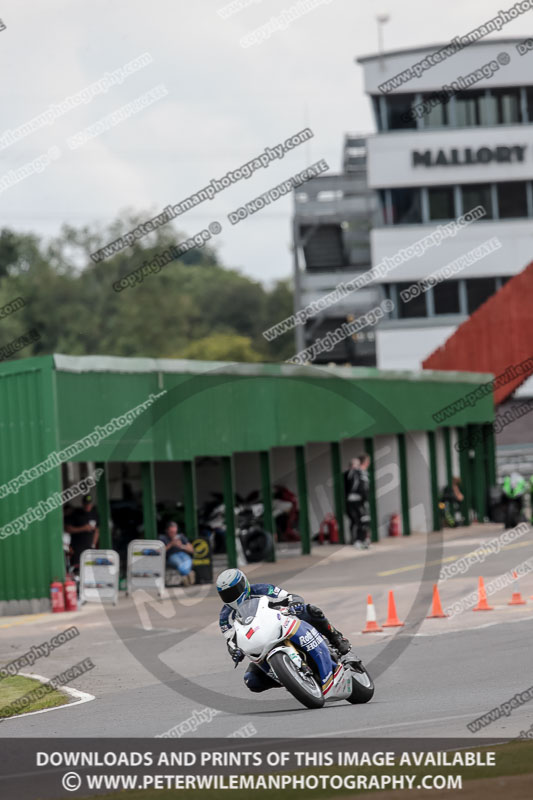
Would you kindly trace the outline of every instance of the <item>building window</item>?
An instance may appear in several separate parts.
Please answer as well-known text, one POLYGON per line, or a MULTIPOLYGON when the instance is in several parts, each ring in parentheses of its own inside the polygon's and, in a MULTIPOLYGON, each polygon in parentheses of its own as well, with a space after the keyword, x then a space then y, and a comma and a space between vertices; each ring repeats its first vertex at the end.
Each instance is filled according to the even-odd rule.
POLYGON ((485 209, 486 213, 484 219, 492 219, 494 215, 493 213, 491 189, 491 184, 473 184, 461 186, 462 194, 463 214, 480 205, 485 209))
POLYGON ((429 109, 422 118, 424 128, 444 127, 450 125, 449 105, 449 101, 442 102, 439 97, 439 93, 435 92, 422 94, 422 101, 428 103, 429 109))
POLYGON ((497 184, 497 190, 499 214, 499 218, 503 219, 510 218, 527 217, 528 215, 526 182, 522 181, 515 181, 511 182, 503 182, 497 184))
POLYGON ((466 279, 467 300, 468 312, 470 315, 484 302, 496 292, 496 278, 476 278, 474 279, 466 279))
POLYGON ((396 284, 397 290, 398 303, 397 308, 398 318, 402 319, 427 317, 426 300, 425 294, 422 290, 419 296, 411 299, 407 302, 403 301, 401 297, 401 291, 407 289, 414 284, 411 282, 401 282, 396 284))
POLYGON ((459 289, 459 282, 455 280, 446 280, 433 287, 434 310, 436 314, 456 314, 460 313, 459 289))
POLYGON ((374 115, 376 126, 378 131, 383 131, 383 126, 381 114, 380 109, 380 96, 372 96, 372 103, 374 115))
POLYGON ((400 189, 391 189, 390 192, 392 212, 392 224, 398 225, 401 224, 421 224, 422 220, 421 205, 421 194, 419 188, 404 188, 400 189))
POLYGON ((485 93, 480 91, 474 91, 470 92, 458 92, 455 96, 455 113, 456 125, 459 127, 480 126, 482 124, 482 108, 486 100, 485 93))
POLYGON ((525 88, 526 98, 526 103, 528 120, 530 123, 533 122, 533 86, 529 86, 525 88))
POLYGON ((428 189, 429 209, 429 220, 447 220, 455 218, 454 188, 449 186, 433 187, 428 189))
POLYGON ((386 116, 387 130, 406 129, 412 129, 417 127, 416 119, 411 119, 409 115, 415 101, 415 94, 392 94, 385 97, 386 116))
POLYGON ((490 113, 489 122, 492 124, 515 124, 521 122, 520 103, 520 88, 502 88, 491 90, 487 100, 490 113))

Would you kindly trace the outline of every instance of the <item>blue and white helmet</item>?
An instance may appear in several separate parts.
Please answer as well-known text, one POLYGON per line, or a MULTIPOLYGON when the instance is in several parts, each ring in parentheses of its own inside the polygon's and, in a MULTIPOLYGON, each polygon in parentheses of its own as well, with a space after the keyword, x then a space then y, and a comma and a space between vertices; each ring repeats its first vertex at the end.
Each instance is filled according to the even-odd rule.
POLYGON ((251 588, 248 580, 245 574, 239 569, 227 569, 218 576, 216 584, 218 593, 223 603, 237 610, 240 604, 250 596, 251 588))

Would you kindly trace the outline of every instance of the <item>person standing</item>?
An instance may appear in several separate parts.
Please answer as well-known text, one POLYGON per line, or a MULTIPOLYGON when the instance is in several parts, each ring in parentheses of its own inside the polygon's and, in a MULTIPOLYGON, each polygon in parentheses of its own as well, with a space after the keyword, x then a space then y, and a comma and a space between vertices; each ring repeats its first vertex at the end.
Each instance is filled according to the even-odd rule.
POLYGON ((350 523, 351 542, 357 549, 368 548, 370 541, 369 530, 370 518, 368 505, 369 491, 369 485, 368 468, 370 464, 370 457, 365 453, 360 456, 351 460, 349 468, 344 474, 345 488, 346 508, 350 523))
POLYGON ((83 497, 83 503, 82 507, 74 508, 70 514, 65 518, 65 531, 71 535, 71 543, 72 553, 70 561, 73 567, 79 564, 81 554, 84 550, 96 548, 99 540, 99 514, 94 504, 92 495, 88 494, 83 497))

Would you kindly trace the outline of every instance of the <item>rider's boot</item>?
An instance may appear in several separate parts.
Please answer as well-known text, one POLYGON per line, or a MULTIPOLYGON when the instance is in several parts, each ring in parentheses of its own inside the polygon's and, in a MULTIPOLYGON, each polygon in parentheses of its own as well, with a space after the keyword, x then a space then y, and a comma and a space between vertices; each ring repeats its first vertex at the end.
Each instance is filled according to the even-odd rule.
POLYGON ((347 654, 351 648, 351 643, 342 634, 342 633, 332 626, 325 616, 321 609, 312 605, 308 605, 307 610, 313 622, 314 627, 343 655, 347 654))
POLYGON ((342 633, 329 624, 329 630, 326 635, 329 640, 338 650, 342 655, 346 655, 351 649, 351 644, 349 640, 342 635, 342 633))

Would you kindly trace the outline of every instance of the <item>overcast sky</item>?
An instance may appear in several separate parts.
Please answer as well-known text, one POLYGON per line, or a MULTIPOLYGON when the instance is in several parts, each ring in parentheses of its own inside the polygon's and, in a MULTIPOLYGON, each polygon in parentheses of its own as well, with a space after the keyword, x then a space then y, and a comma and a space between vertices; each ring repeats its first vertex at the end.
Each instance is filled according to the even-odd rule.
MULTIPOLYGON (((0 136, 146 52, 154 61, 112 88, 0 151, 0 177, 57 146, 62 154, 43 170, 0 192, 1 225, 51 236, 58 233, 62 223, 106 225, 128 208, 152 214, 182 199, 308 125, 315 133, 313 140, 184 215, 173 225, 190 236, 217 219, 224 228, 215 241, 223 263, 265 282, 291 275, 290 228, 292 200, 285 197, 232 228, 225 215, 317 160, 325 158, 334 172, 340 170, 343 133, 373 131, 370 104, 362 89, 362 70, 353 59, 377 50, 376 12, 391 14, 385 29, 386 50, 447 41, 474 28, 513 3, 500 0, 418 0, 371 2, 356 0, 326 0, 259 45, 244 48, 238 43, 243 36, 294 5, 297 0, 258 0, 225 20, 216 13, 227 0, 65 0, 38 2, 3 0, 0 16, 6 28, 0 32, 2 95, 0 136), (70 150, 65 139, 162 83, 169 94, 75 150, 70 150)), ((525 36, 533 30, 533 11, 506 26, 501 36, 525 36)))

